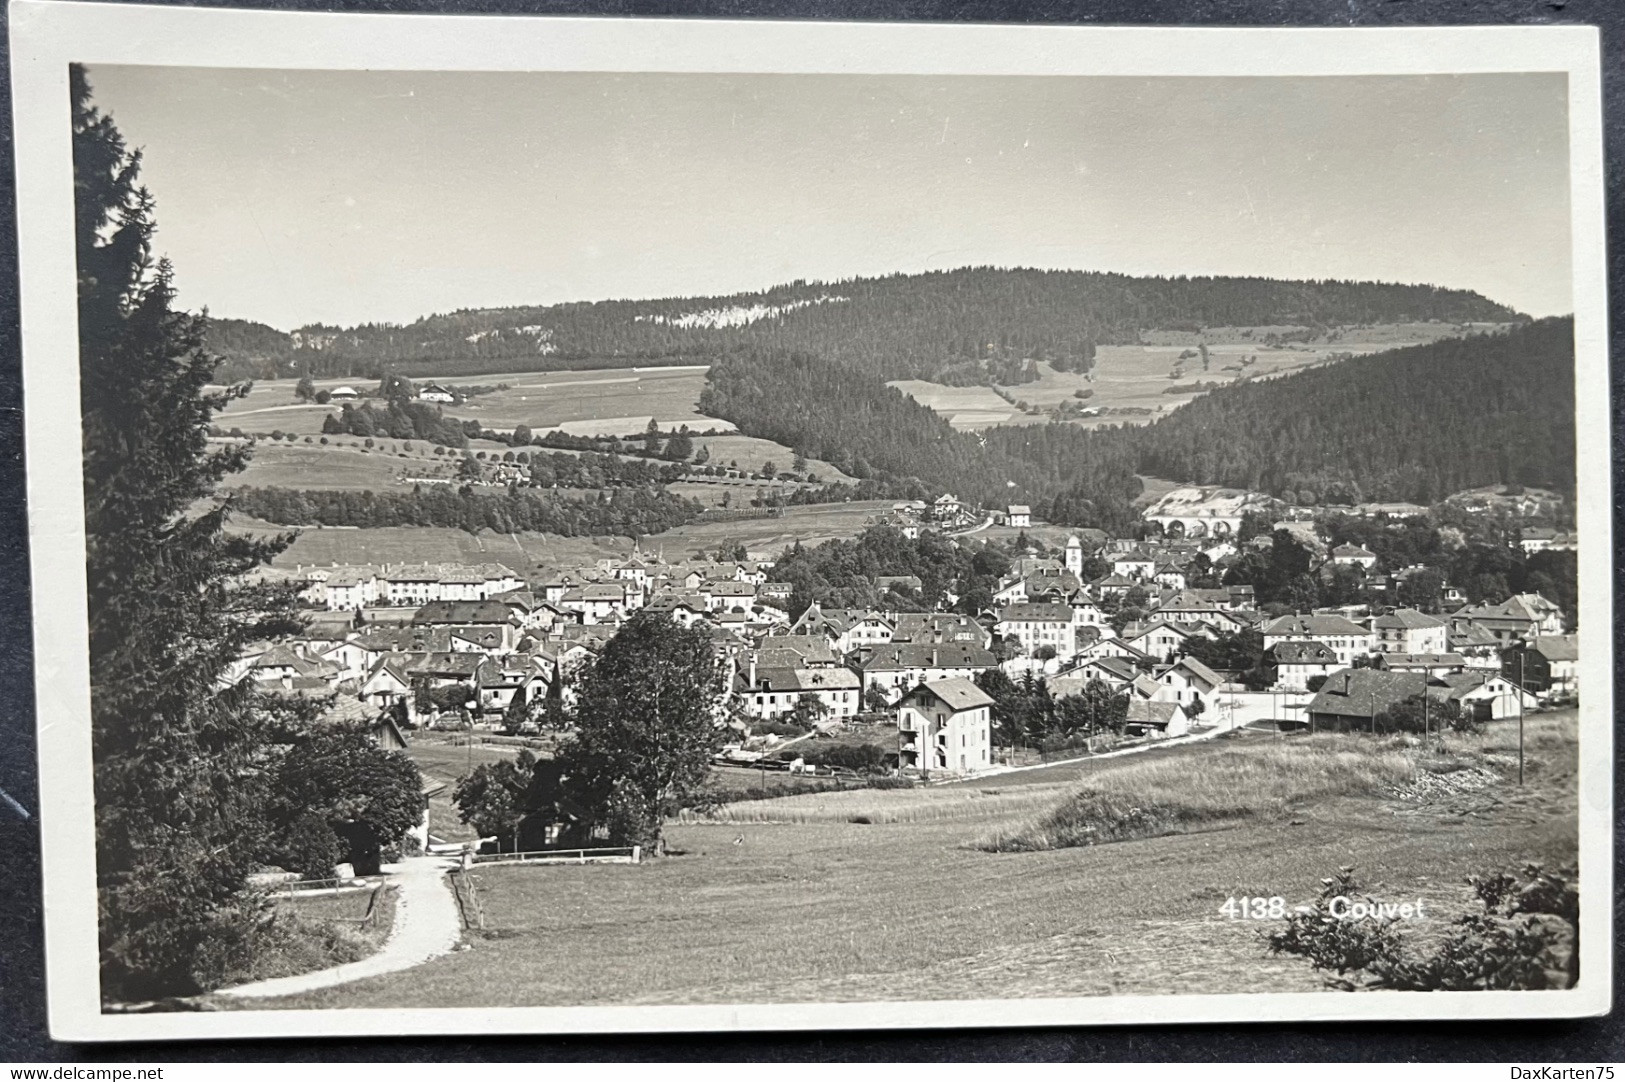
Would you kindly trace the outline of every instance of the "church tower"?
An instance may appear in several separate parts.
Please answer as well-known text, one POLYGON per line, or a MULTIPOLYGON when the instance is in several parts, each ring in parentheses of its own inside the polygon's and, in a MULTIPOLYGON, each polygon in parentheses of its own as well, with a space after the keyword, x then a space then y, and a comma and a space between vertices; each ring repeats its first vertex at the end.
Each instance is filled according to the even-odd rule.
POLYGON ((1075 535, 1070 535, 1066 543, 1064 559, 1065 563, 1065 569, 1072 574, 1081 578, 1083 565, 1083 547, 1079 538, 1075 535))

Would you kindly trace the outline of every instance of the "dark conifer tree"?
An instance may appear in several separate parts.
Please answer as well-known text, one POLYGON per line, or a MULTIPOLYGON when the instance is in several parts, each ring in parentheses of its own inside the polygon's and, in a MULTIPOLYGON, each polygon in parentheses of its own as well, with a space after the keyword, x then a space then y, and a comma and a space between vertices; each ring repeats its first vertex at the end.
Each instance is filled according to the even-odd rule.
POLYGON ((232 395, 208 391, 217 361, 202 348, 204 319, 175 311, 169 267, 150 258, 154 203, 138 182, 140 154, 128 150, 114 123, 94 107, 84 72, 74 68, 72 79, 89 636, 103 996, 124 999, 193 990, 198 949, 208 937, 212 914, 242 887, 260 828, 258 785, 270 718, 244 684, 223 686, 222 676, 246 643, 292 627, 291 592, 243 583, 242 575, 266 561, 281 546, 224 533, 226 506, 212 497, 217 483, 247 461, 244 445, 211 449, 205 440, 212 416, 232 395))

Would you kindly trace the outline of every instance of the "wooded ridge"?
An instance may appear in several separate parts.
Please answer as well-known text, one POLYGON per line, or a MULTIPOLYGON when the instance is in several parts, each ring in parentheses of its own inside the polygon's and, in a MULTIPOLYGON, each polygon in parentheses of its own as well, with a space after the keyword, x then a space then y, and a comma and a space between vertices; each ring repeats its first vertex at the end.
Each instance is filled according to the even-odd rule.
POLYGON ((294 375, 374 377, 390 365, 409 365, 415 375, 440 375, 701 363, 748 348, 809 352, 890 379, 942 377, 942 382, 965 383, 971 366, 1019 383, 1026 361, 1040 361, 1065 369, 1087 366, 1096 344, 1135 343, 1142 331, 1228 326, 1322 327, 1435 320, 1454 323, 1516 321, 1520 314, 1470 291, 1377 282, 1297 281, 1239 277, 1137 277, 1111 273, 982 267, 821 283, 800 281, 757 292, 714 297, 598 302, 471 310, 428 316, 405 325, 306 326, 289 333, 242 320, 212 319, 209 346, 227 358, 220 375, 238 379, 294 375))

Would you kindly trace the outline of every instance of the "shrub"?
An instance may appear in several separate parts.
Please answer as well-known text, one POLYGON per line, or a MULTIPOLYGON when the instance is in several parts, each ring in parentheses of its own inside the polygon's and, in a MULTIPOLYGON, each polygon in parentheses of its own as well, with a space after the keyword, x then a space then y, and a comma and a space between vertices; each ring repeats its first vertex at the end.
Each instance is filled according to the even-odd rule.
POLYGON ((831 747, 807 750, 804 760, 812 765, 848 769, 861 773, 879 773, 885 769, 886 751, 877 744, 839 744, 831 747))
POLYGON ((295 872, 308 879, 324 879, 332 876, 334 867, 339 861, 344 849, 342 842, 324 817, 310 812, 300 817, 291 827, 280 862, 289 871, 295 872))
POLYGON ((1578 977, 1578 935, 1579 903, 1574 867, 1551 874, 1538 865, 1526 865, 1520 875, 1504 873, 1468 879, 1483 911, 1468 913, 1451 922, 1444 935, 1419 942, 1403 932, 1403 919, 1340 920, 1329 913, 1334 900, 1370 901, 1348 866, 1323 881, 1319 901, 1287 918, 1286 927, 1265 939, 1270 953, 1307 957, 1314 968, 1333 972, 1327 983, 1340 989, 1379 988, 1405 991, 1532 990, 1572 988, 1578 977))
POLYGON ((200 988, 210 989, 245 982, 303 973, 358 961, 373 952, 374 946, 363 932, 353 927, 305 917, 293 912, 279 911, 263 897, 249 896, 235 906, 217 911, 196 956, 193 975, 200 988))
POLYGON ((754 735, 774 735, 784 737, 791 737, 804 735, 811 730, 786 719, 763 719, 751 722, 751 730, 754 735))

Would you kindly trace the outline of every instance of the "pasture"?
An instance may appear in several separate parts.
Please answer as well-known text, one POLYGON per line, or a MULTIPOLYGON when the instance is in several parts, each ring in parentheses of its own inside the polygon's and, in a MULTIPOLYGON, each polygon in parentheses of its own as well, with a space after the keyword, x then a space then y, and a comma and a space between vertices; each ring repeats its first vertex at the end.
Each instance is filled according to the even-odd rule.
POLYGON ((360 437, 327 437, 329 444, 315 442, 321 437, 308 437, 311 443, 262 440, 256 444, 247 469, 226 479, 228 487, 273 486, 307 489, 368 489, 411 488, 408 478, 453 476, 458 458, 451 455, 433 455, 433 446, 419 441, 376 440, 370 449, 360 437))
POLYGON ((1536 861, 1555 866, 1573 858, 1576 844, 1575 719, 1571 712, 1531 718, 1529 745, 1536 766, 1521 790, 1505 768, 1511 723, 1498 723, 1481 737, 1447 737, 1448 757, 1496 772, 1484 788, 1434 789, 1404 784, 1406 772, 1422 771, 1423 753, 1404 745, 1276 737, 1259 733, 1094 764, 1071 775, 1009 775, 926 789, 807 794, 725 808, 719 818, 668 825, 674 855, 637 866, 490 868, 478 877, 489 929, 470 935, 471 948, 403 973, 277 1002, 287 1008, 494 1007, 589 1004, 858 1001, 1324 990, 1321 977, 1300 960, 1270 957, 1261 946, 1259 922, 1229 920, 1218 911, 1231 896, 1280 895, 1292 906, 1314 899, 1322 877, 1351 864, 1377 898, 1425 898, 1440 920, 1472 908, 1465 876, 1536 861), (1181 788, 1217 760, 1255 753, 1265 774, 1264 806, 1285 795, 1287 804, 1192 831, 1102 845, 995 854, 976 848, 991 833, 1032 823, 1083 783, 1121 787, 1160 772, 1181 788), (1289 795, 1296 766, 1355 749, 1385 761, 1375 774, 1354 770, 1289 795))
POLYGON ((1245 373, 1253 379, 1272 377, 1324 362, 1333 354, 1362 354, 1430 342, 1495 326, 1413 323, 1335 329, 1309 341, 1265 346, 1266 335, 1303 331, 1301 327, 1210 328, 1201 334, 1178 331, 1147 331, 1139 344, 1098 346, 1095 370, 1089 375, 1056 371, 1046 364, 1040 364, 1038 381, 1001 388, 1013 398, 1041 412, 1027 415, 987 387, 950 387, 925 381, 894 381, 890 384, 946 417, 956 429, 979 429, 1001 424, 1042 423, 1060 404, 1070 401, 1104 410, 1101 415, 1070 422, 1092 427, 1104 424, 1146 423, 1206 392, 1164 393, 1169 386, 1188 387, 1197 383, 1233 383, 1245 373), (1209 367, 1205 372, 1196 356, 1181 360, 1181 353, 1196 351, 1199 340, 1208 343, 1209 367), (1075 397, 1080 389, 1094 392, 1086 401, 1075 397), (1176 365, 1183 371, 1180 379, 1169 378, 1176 365), (1248 356, 1256 360, 1243 368, 1242 360, 1248 356))
POLYGON ((522 423, 538 431, 559 426, 575 434, 631 435, 643 431, 651 418, 666 429, 686 424, 693 430, 732 429, 732 424, 701 415, 696 406, 705 384, 706 366, 679 366, 536 373, 499 374, 446 381, 491 386, 507 384, 507 389, 474 397, 462 405, 445 409, 448 415, 463 419, 474 419, 487 428, 508 431, 522 423))
POLYGON ((973 429, 1008 423, 1017 412, 1014 406, 987 387, 961 387, 939 384, 924 380, 896 380, 888 382, 888 386, 898 389, 918 402, 947 418, 952 426, 959 429, 973 429))
MULTIPOLYGON (((258 535, 296 533, 295 541, 272 560, 272 567, 289 571, 299 567, 391 563, 503 564, 526 576, 537 569, 590 564, 602 558, 626 558, 633 550, 633 540, 625 537, 573 537, 527 532, 501 535, 485 529, 476 535, 452 528, 428 527, 355 528, 278 526, 237 514, 229 527, 236 532, 258 535)), ((667 560, 683 559, 740 542, 754 558, 773 559, 799 539, 807 545, 857 536, 875 516, 891 506, 888 501, 856 501, 848 503, 793 506, 778 517, 694 523, 641 539, 645 550, 659 550, 667 560)), ((734 504, 738 507, 744 498, 736 494, 734 504)))
POLYGON ((660 549, 668 560, 713 550, 723 545, 743 544, 754 559, 775 559, 785 549, 799 541, 809 547, 830 540, 852 538, 863 532, 870 520, 890 509, 891 501, 854 501, 845 503, 787 506, 781 516, 729 521, 691 523, 645 539, 645 547, 660 549))
POLYGON ((524 575, 538 567, 595 562, 598 558, 628 556, 632 549, 632 539, 615 537, 589 538, 527 533, 504 534, 482 531, 476 535, 452 528, 424 527, 358 528, 281 527, 238 516, 232 522, 232 530, 256 534, 296 532, 296 541, 272 560, 272 567, 289 570, 302 566, 324 566, 352 564, 448 563, 455 564, 501 563, 524 575))
MULTIPOLYGON (((686 424, 693 429, 732 429, 732 424, 699 415, 696 405, 705 382, 706 365, 581 371, 504 373, 432 380, 443 384, 493 387, 505 384, 507 389, 477 396, 445 413, 460 419, 475 419, 488 428, 508 431, 522 423, 538 431, 558 427, 577 434, 629 435, 642 431, 653 417, 664 429, 686 424)), ((298 404, 294 395, 297 379, 255 381, 249 394, 217 415, 216 424, 224 429, 240 428, 249 434, 276 431, 319 434, 324 417, 341 409, 337 405, 298 404)), ((319 391, 348 386, 366 395, 376 390, 377 381, 361 379, 322 379, 314 382, 319 391)))

